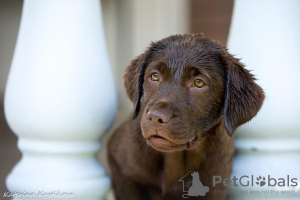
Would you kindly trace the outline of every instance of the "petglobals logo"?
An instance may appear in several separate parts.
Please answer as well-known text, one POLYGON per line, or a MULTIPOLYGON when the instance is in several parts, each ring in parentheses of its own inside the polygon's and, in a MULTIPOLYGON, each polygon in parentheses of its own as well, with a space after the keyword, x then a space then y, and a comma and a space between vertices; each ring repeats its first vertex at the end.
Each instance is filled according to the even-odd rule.
POLYGON ((195 171, 193 172, 191 171, 189 172, 179 180, 183 185, 183 190, 184 194, 186 191, 187 193, 182 195, 183 198, 187 198, 193 196, 205 196, 208 191, 209 193, 209 188, 208 186, 204 186, 200 179, 199 173, 195 171))
POLYGON ((200 177, 198 171, 190 171, 179 180, 179 182, 182 182, 183 190, 183 198, 195 197, 206 196, 208 192, 216 195, 223 194, 236 194, 234 193, 254 195, 259 194, 271 195, 288 194, 294 194, 300 189, 300 185, 297 179, 288 175, 284 177, 276 177, 269 175, 264 176, 258 175, 259 176, 249 175, 251 176, 246 175, 238 177, 234 176, 230 178, 226 178, 219 176, 212 176, 211 185, 208 186, 206 182, 203 182, 203 177, 200 177), (232 188, 230 191, 227 189, 232 188), (223 187, 225 189, 219 189, 223 187), (238 190, 232 190, 234 188, 238 190))
POLYGON ((223 184, 225 186, 238 186, 247 187, 252 186, 252 187, 256 185, 263 187, 264 186, 273 187, 277 186, 282 187, 294 187, 298 186, 297 178, 292 178, 288 175, 285 177, 276 178, 272 177, 269 174, 266 179, 264 176, 259 176, 255 177, 254 175, 249 176, 245 175, 240 177, 239 178, 235 176, 231 178, 226 178, 224 179, 220 176, 213 176, 213 186, 215 186, 219 184, 223 184))

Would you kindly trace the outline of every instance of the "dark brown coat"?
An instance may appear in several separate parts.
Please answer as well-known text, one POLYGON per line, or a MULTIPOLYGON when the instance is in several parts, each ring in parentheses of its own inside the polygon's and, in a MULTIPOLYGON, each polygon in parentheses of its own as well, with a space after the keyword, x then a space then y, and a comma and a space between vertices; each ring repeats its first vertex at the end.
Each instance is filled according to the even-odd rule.
POLYGON ((264 94, 262 90, 254 81, 253 75, 248 72, 240 62, 228 53, 226 49, 214 41, 206 38, 199 34, 174 35, 154 43, 144 53, 130 63, 125 72, 124 78, 126 91, 130 99, 135 105, 134 115, 129 119, 114 133, 109 142, 109 152, 108 157, 111 170, 114 192, 118 200, 142 200, 151 199, 158 200, 162 199, 169 200, 183 199, 183 185, 179 180, 190 171, 197 171, 204 186, 211 188, 205 196, 189 197, 189 199, 225 199, 226 194, 215 192, 228 189, 221 184, 212 187, 212 176, 220 176, 224 178, 230 178, 234 153, 234 141, 232 135, 235 129, 240 125, 248 121, 256 115, 262 105, 264 98, 264 94))

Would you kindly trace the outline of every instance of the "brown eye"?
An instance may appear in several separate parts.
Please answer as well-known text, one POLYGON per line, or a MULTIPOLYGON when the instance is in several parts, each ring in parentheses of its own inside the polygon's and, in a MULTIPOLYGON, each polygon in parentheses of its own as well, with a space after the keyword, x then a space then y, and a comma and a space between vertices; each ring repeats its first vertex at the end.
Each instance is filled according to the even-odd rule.
POLYGON ((203 81, 200 79, 195 79, 193 83, 195 87, 201 88, 205 85, 204 81, 203 81))
POLYGON ((154 81, 159 81, 159 74, 157 73, 153 73, 151 76, 151 80, 154 81))

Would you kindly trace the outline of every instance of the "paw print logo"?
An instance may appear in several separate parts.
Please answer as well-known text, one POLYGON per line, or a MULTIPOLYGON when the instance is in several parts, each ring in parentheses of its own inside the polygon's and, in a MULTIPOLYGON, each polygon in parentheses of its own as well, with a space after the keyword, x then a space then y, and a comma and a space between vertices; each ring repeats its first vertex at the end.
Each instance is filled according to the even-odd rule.
POLYGON ((265 179, 265 177, 263 177, 259 176, 258 178, 257 176, 257 180, 256 184, 262 187, 263 186, 266 184, 265 179))

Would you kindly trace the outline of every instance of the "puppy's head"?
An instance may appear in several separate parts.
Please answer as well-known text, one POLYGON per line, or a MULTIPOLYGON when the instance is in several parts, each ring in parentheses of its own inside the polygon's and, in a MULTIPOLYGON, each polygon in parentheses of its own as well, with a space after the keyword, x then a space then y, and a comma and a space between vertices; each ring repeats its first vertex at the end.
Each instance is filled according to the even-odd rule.
POLYGON ((199 35, 175 35, 151 44, 147 51, 131 62, 127 68, 124 77, 126 90, 129 97, 135 105, 135 110, 134 117, 141 121, 142 134, 148 144, 157 150, 167 152, 182 150, 192 149, 206 132, 221 122, 224 123, 227 133, 231 136, 236 128, 240 125, 248 121, 256 115, 262 104, 264 99, 264 94, 262 90, 254 81, 253 75, 249 73, 240 62, 228 53, 227 50, 217 43, 198 34, 199 35))

